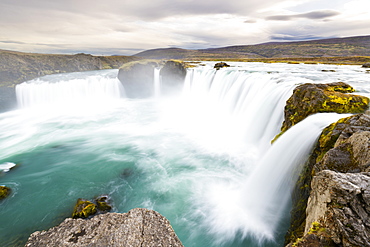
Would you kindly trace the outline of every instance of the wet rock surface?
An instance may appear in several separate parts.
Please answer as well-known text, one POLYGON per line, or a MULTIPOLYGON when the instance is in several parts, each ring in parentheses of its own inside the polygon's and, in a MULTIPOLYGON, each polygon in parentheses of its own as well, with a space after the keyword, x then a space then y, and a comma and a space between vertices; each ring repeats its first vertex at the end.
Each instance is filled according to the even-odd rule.
POLYGON ((136 208, 131 210, 127 213, 122 214, 118 213, 109 213, 97 215, 89 219, 75 219, 67 218, 61 224, 46 231, 38 231, 30 235, 25 247, 47 246, 73 246, 77 247, 86 246, 136 246, 140 247, 151 246, 183 246, 181 242, 173 230, 168 220, 157 212, 152 210, 136 208))

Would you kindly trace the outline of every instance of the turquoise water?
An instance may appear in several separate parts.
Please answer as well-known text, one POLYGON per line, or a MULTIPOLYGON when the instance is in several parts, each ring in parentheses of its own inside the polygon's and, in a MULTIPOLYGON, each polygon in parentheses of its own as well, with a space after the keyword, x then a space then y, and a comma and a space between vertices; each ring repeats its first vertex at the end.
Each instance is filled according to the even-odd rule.
POLYGON ((160 123, 160 107, 152 100, 145 100, 138 102, 127 100, 114 101, 115 107, 102 107, 92 114, 86 113, 84 107, 74 110, 74 114, 53 114, 49 117, 45 117, 47 109, 38 109, 33 112, 13 112, 1 115, 0 122, 6 131, 2 132, 2 158, 0 162, 15 162, 18 166, 2 176, 0 182, 14 189, 11 197, 1 202, 1 212, 0 241, 3 246, 13 246, 19 241, 24 244, 24 238, 36 230, 47 229, 59 223, 66 217, 70 216, 77 198, 91 199, 102 194, 108 194, 111 198, 116 212, 125 212, 136 207, 150 208, 158 211, 169 218, 180 238, 186 246, 209 246, 213 244, 214 236, 205 234, 208 226, 202 226, 199 217, 201 208, 194 204, 195 200, 203 204, 201 197, 205 192, 207 186, 216 180, 223 183, 235 182, 243 177, 243 169, 239 168, 238 160, 230 155, 208 151, 198 143, 177 130, 160 123))
MULTIPOLYGON (((172 98, 126 99, 115 78, 117 71, 80 73, 47 77, 30 83, 29 87, 36 91, 49 90, 35 97, 33 92, 24 91, 22 97, 25 108, 0 114, 0 163, 13 162, 17 167, 0 174, 0 184, 10 187, 13 192, 10 197, 0 202, 0 246, 23 246, 29 235, 36 230, 44 230, 56 225, 71 215, 74 205, 78 198, 92 199, 105 193, 111 198, 114 212, 126 212, 133 208, 140 207, 154 209, 169 219, 174 229, 185 246, 283 246, 283 239, 289 219, 289 202, 257 196, 270 188, 263 185, 270 184, 274 178, 255 177, 250 179, 258 163, 270 149, 269 141, 278 133, 282 121, 284 104, 296 84, 297 79, 308 80, 327 80, 325 73, 319 74, 316 67, 311 73, 306 72, 308 67, 296 67, 300 74, 291 77, 287 76, 284 67, 276 67, 281 75, 266 73, 265 69, 251 74, 248 69, 219 72, 198 69, 190 73, 183 92, 172 98), (266 213, 251 204, 260 205, 269 204, 277 206, 266 213), (48 89, 56 83, 60 83, 63 89, 56 88, 48 89), (82 88, 89 88, 89 94, 82 88), (58 96, 46 97, 52 93, 58 96), (108 89, 105 84, 112 84, 108 89), (27 107, 30 102, 35 104, 27 107)), ((346 78, 358 72, 347 69, 340 75, 346 78)), ((286 196, 274 195, 280 198, 289 198, 290 189, 286 188, 286 196)), ((294 152, 286 147, 286 152, 294 152)))

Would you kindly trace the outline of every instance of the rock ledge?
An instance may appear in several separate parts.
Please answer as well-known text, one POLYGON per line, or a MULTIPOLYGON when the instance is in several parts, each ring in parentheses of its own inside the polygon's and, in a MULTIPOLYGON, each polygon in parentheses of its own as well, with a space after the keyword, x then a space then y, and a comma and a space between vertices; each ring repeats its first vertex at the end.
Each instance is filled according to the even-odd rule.
POLYGON ((175 233, 167 219, 155 211, 141 208, 131 209, 128 213, 111 213, 101 214, 89 219, 77 219, 67 218, 61 224, 46 231, 38 231, 31 234, 25 246, 27 247, 46 246, 63 246, 67 247, 100 246, 138 246, 142 247, 149 246, 183 246, 181 242, 175 233))

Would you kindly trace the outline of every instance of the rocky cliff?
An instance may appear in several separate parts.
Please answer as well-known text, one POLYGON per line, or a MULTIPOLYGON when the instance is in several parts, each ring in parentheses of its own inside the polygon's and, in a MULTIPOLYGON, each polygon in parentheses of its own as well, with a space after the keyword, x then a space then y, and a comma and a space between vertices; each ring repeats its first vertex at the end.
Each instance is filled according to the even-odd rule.
MULTIPOLYGON (((363 239, 370 226, 366 221, 361 226, 365 231, 353 230, 359 225, 349 225, 349 222, 358 222, 356 217, 370 217, 365 201, 360 198, 360 194, 367 190, 367 183, 361 183, 362 188, 352 196, 345 196, 332 192, 336 190, 345 190, 354 180, 363 181, 365 175, 359 172, 368 172, 370 164, 370 116, 366 114, 358 114, 340 120, 324 129, 312 153, 302 171, 293 192, 293 207, 291 213, 291 226, 287 234, 286 239, 291 246, 368 246, 366 245, 354 245, 354 240, 348 240, 348 234, 359 243, 359 239, 363 239), (361 206, 367 210, 360 212, 358 208, 353 210, 358 210, 362 215, 356 216, 345 209, 342 216, 333 216, 335 206, 344 209, 343 205, 355 204, 354 197, 361 201, 361 206), (346 224, 346 229, 338 229, 341 223, 346 224), (320 198, 329 192, 330 198, 320 198), (325 219, 331 219, 333 223, 328 223, 325 219)), ((293 118, 286 120, 291 116, 295 116, 297 112, 302 116, 313 111, 307 110, 316 105, 317 100, 314 96, 312 106, 310 104, 312 92, 317 92, 317 88, 309 86, 303 95, 301 90, 295 90, 292 97, 296 103, 295 110, 285 116, 285 124, 293 118), (311 107, 306 109, 299 107, 299 96, 303 103, 311 107)), ((342 113, 344 109, 355 109, 358 100, 353 101, 350 94, 337 94, 337 90, 328 90, 335 93, 335 101, 343 103, 342 99, 351 98, 351 100, 346 101, 345 106, 336 111, 336 104, 331 111, 342 113)), ((363 102, 361 107, 363 112, 367 109, 369 100, 365 97, 359 100, 363 102)), ((287 105, 289 109, 293 109, 289 104, 294 105, 288 100, 287 105)), ((316 106, 320 108, 321 103, 316 106)), ((344 89, 348 90, 347 85, 344 89)), ((321 91, 318 95, 322 95, 321 91)))
POLYGON ((88 219, 77 219, 67 218, 61 224, 46 231, 38 232, 33 233, 29 238, 25 246, 30 247, 43 246, 47 247, 64 246, 77 247, 109 246, 116 247, 125 246, 140 247, 163 246, 169 246, 178 247, 183 246, 181 242, 173 230, 168 220, 157 212, 152 210, 136 208, 131 210, 127 213, 122 214, 118 213, 111 213, 101 214, 88 219))

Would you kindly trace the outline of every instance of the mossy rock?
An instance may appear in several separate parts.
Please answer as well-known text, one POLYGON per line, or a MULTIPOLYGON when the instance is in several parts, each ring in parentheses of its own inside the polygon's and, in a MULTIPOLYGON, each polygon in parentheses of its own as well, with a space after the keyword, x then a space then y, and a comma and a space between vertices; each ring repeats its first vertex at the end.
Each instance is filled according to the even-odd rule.
POLYGON ((316 84, 306 83, 295 88, 291 97, 287 101, 284 112, 285 118, 282 126, 281 131, 284 132, 294 125, 306 118, 308 116, 316 113, 325 112, 348 113, 361 113, 368 109, 369 103, 369 98, 359 95, 347 94, 355 91, 349 84, 341 82, 334 82, 336 83, 322 84, 316 84))
POLYGON ((370 129, 370 116, 365 114, 359 114, 340 119, 336 122, 331 124, 323 130, 308 160, 304 166, 292 194, 292 201, 291 220, 290 227, 286 235, 286 245, 290 242, 295 242, 297 238, 302 238, 305 226, 307 201, 311 191, 311 182, 314 175, 325 169, 331 169, 343 172, 363 171, 368 172, 368 168, 366 160, 361 163, 357 156, 367 153, 356 148, 358 154, 354 155, 353 145, 351 139, 358 141, 360 135, 367 136, 370 129))
POLYGON ((97 206, 98 211, 103 212, 107 212, 111 210, 112 208, 112 207, 109 203, 109 197, 106 195, 102 195, 100 196, 96 198, 95 197, 95 202, 97 206))
POLYGON ((87 200, 86 200, 79 198, 74 208, 73 215, 72 213, 72 218, 86 218, 90 216, 95 214, 97 211, 97 206, 93 203, 87 200))
POLYGON ((9 196, 11 192, 11 189, 8 187, 4 186, 0 186, 0 200, 1 200, 9 196))

